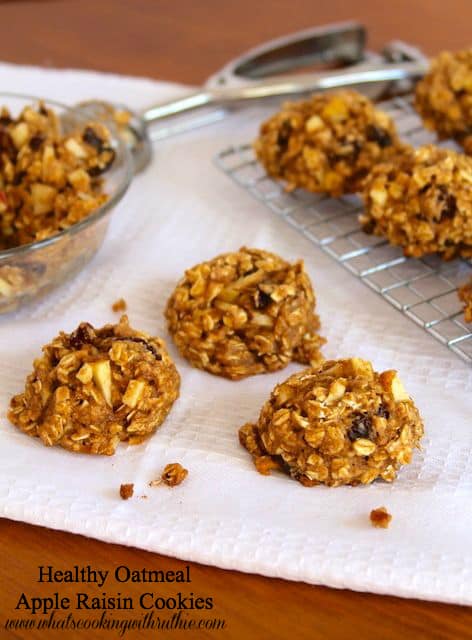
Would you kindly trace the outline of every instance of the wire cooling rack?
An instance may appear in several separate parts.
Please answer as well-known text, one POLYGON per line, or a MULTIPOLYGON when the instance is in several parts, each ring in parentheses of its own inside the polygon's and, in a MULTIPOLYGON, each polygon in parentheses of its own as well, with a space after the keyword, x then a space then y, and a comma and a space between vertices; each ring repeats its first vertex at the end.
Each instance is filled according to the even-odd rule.
MULTIPOLYGON (((350 195, 335 199, 301 190, 286 193, 282 185, 268 176, 256 159, 250 144, 225 149, 216 156, 216 164, 239 185, 281 217, 391 304, 466 361, 472 364, 472 326, 464 322, 461 304, 457 295, 457 287, 472 277, 472 261, 459 259, 446 263, 436 256, 429 256, 422 259, 406 258, 400 249, 391 246, 382 238, 368 235, 360 230, 358 215, 362 208, 360 198, 350 195)), ((416 146, 432 142, 434 138, 422 128, 420 120, 407 98, 397 98, 381 104, 381 109, 392 116, 403 139, 416 146)))

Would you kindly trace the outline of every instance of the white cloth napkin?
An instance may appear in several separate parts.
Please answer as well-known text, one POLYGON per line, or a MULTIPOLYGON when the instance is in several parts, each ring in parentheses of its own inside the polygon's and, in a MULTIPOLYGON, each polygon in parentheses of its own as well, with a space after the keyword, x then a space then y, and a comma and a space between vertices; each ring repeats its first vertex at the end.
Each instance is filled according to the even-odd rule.
MULTIPOLYGON (((472 446, 471 411, 472 369, 386 303, 230 181, 212 162, 216 153, 231 143, 249 142, 266 110, 253 108, 231 116, 223 122, 157 143, 153 164, 136 179, 115 212, 104 246, 84 272, 40 303, 0 319, 0 363, 1 444, 0 515, 217 566, 343 588, 460 603, 472 604, 472 446), (306 488, 282 475, 260 476, 238 442, 237 429, 244 422, 254 420, 273 386, 297 367, 235 383, 190 368, 177 353, 166 332, 163 311, 167 298, 186 267, 244 244, 272 250, 289 259, 303 258, 316 288, 327 357, 361 356, 372 360, 377 370, 396 368, 424 416, 426 431, 423 448, 392 485, 382 483, 356 488, 306 488), (47 448, 10 426, 4 415, 10 396, 21 390, 39 349, 62 329, 69 331, 84 319, 98 326, 116 318, 109 306, 122 295, 127 301, 133 326, 166 338, 182 377, 181 396, 165 423, 151 439, 139 446, 120 446, 114 457, 76 455, 59 448, 47 448), (180 461, 190 472, 179 488, 147 487, 167 462, 180 461), (369 522, 370 510, 384 504, 394 516, 389 530, 374 529, 369 522), (124 502, 117 493, 123 482, 134 482, 136 498, 124 502)), ((57 71, 0 64, 1 89, 54 98, 69 104, 91 97, 126 102, 135 109, 180 92, 182 87, 140 79, 76 71, 57 71)))

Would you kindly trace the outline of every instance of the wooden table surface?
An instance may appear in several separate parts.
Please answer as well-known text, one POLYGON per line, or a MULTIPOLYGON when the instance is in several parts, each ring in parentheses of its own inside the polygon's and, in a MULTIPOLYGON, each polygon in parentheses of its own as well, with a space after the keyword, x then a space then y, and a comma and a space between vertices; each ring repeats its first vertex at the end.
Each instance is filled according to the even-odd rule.
MULTIPOLYGON (((309 26, 355 18, 364 22, 370 30, 370 47, 378 48, 391 39, 399 38, 416 44, 432 55, 443 48, 454 49, 470 45, 471 1, 466 0, 391 0, 387 3, 371 0, 315 2, 308 0, 269 0, 226 2, 218 0, 94 0, 41 2, 4 2, 0 2, 0 60, 47 66, 88 68, 198 84, 230 58, 263 40, 309 26)), ((472 638, 472 608, 342 591, 250 575, 191 564, 192 583, 182 588, 183 593, 203 593, 214 598, 215 606, 210 615, 226 620, 224 631, 163 631, 159 637, 177 638, 272 639, 345 639, 353 636, 363 640, 472 638)), ((0 519, 0 600, 1 626, 6 617, 12 617, 19 594, 24 591, 31 596, 43 597, 58 590, 54 585, 37 585, 38 565, 54 565, 61 568, 87 564, 112 570, 122 564, 135 568, 180 569, 186 563, 132 548, 106 544, 78 536, 0 519)), ((4 631, 0 627, 0 637, 22 638, 65 637, 81 638, 114 637, 114 633, 74 632, 4 631)), ((124 595, 137 596, 146 585, 128 584, 120 588, 124 595)), ((173 595, 178 589, 173 585, 157 586, 160 594, 173 595)), ((61 592, 66 596, 76 591, 75 585, 62 585, 61 592)), ((153 633, 135 632, 124 637, 150 637, 153 633)), ((89 588, 92 595, 100 595, 100 589, 89 588)))

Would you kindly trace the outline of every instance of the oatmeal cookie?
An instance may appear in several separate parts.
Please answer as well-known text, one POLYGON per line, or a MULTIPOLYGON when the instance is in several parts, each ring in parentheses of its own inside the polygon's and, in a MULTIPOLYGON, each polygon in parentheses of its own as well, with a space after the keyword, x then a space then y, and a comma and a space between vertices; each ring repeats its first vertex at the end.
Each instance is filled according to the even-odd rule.
POLYGON ((472 48, 455 53, 444 52, 432 61, 430 70, 422 80, 417 84, 415 96, 415 107, 421 116, 426 127, 436 132, 441 139, 452 138, 462 145, 467 153, 472 154, 472 48))
POLYGON ((168 302, 165 312, 169 330, 181 354, 194 366, 220 376, 236 379, 283 368, 292 360, 315 365, 322 360, 319 349, 324 340, 317 335, 320 320, 314 312, 315 298, 311 284, 301 260, 292 265, 276 255, 262 250, 242 247, 238 252, 224 254, 187 270, 168 302))
POLYGON ((254 144, 256 154, 270 176, 286 181, 288 189, 299 187, 314 192, 325 192, 335 197, 347 193, 359 191, 364 178, 373 165, 388 157, 400 144, 394 124, 388 115, 376 109, 369 99, 352 90, 344 90, 339 92, 317 94, 304 101, 284 103, 281 111, 262 124, 259 137, 254 144))
POLYGON ((472 323, 472 280, 471 280, 459 288, 458 293, 459 299, 463 302, 464 316, 465 322, 472 323))
POLYGON ((386 237, 391 244, 403 247, 405 255, 416 257, 438 252, 445 260, 457 256, 472 257, 472 158, 452 151, 429 145, 415 150, 405 151, 394 160, 375 166, 366 181, 363 195, 365 210, 359 218, 365 232, 386 237))
POLYGON ((180 378, 162 340, 132 329, 124 315, 118 324, 95 329, 89 323, 83 323, 71 334, 61 333, 49 344, 43 348, 43 356, 33 362, 33 371, 27 378, 24 392, 12 398, 8 416, 13 424, 30 436, 39 436, 46 446, 58 445, 75 452, 112 455, 121 440, 137 445, 153 433, 164 421, 179 393, 180 378))
POLYGON ((393 481, 400 466, 411 461, 413 449, 418 445, 423 433, 423 423, 413 402, 404 389, 395 371, 375 372, 368 360, 350 359, 324 362, 320 368, 298 372, 276 387, 262 409, 257 423, 244 425, 239 432, 240 441, 253 457, 257 469, 265 474, 268 460, 276 464, 305 486, 323 484, 330 486, 367 484, 379 478, 389 482, 393 481))

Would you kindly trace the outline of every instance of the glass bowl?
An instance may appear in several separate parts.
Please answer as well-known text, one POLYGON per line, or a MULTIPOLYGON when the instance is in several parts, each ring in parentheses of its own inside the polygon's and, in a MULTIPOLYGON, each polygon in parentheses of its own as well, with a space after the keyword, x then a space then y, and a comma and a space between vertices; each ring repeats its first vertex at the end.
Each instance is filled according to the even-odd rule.
MULTIPOLYGON (((112 138, 111 143, 116 155, 112 166, 103 175, 103 190, 109 199, 87 217, 55 235, 39 241, 0 251, 0 314, 12 311, 32 300, 44 295, 78 273, 94 256, 103 242, 110 220, 112 210, 125 194, 132 177, 132 164, 127 148, 110 127, 112 138)), ((0 92, 0 105, 8 108, 14 118, 25 106, 36 104, 40 101, 53 110, 58 116, 64 133, 69 133, 83 127, 90 119, 78 109, 70 108, 56 102, 36 97, 0 92)))

